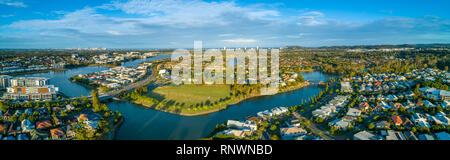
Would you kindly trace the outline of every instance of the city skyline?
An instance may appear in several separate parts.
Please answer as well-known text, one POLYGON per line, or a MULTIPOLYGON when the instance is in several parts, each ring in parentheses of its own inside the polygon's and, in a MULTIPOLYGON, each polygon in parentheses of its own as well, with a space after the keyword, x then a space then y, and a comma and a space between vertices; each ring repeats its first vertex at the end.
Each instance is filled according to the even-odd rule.
POLYGON ((280 2, 266 1, 262 3, 255 1, 205 1, 197 0, 193 1, 177 0, 163 1, 159 0, 99 1, 66 1, 62 2, 49 0, 40 1, 0 0, 0 48, 16 48, 20 49, 31 48, 178 48, 192 48, 194 40, 202 40, 205 48, 240 47, 280 47, 294 45, 310 47, 352 45, 411 44, 442 43, 450 43, 450 27, 449 14, 443 6, 450 5, 445 1, 403 1, 379 3, 370 2, 296 1, 288 1, 280 2))

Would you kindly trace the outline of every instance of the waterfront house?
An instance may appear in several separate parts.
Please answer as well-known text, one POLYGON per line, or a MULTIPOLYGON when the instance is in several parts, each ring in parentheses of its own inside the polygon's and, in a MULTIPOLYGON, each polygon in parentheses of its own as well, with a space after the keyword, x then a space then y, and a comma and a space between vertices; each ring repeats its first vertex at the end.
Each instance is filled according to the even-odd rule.
POLYGON ((227 127, 235 127, 239 129, 249 129, 253 131, 257 129, 257 126, 250 121, 240 122, 241 121, 232 120, 228 120, 227 123, 227 127))
POLYGON ((248 130, 243 129, 245 130, 228 129, 219 133, 218 134, 230 135, 235 136, 239 138, 243 138, 247 136, 251 136, 252 134, 252 132, 251 131, 247 129, 248 130))
POLYGON ((30 139, 33 140, 48 140, 49 135, 48 132, 43 131, 34 129, 29 132, 30 134, 30 139))
POLYGON ((257 124, 261 123, 263 119, 261 117, 251 116, 247 116, 246 118, 247 120, 252 122, 253 124, 257 124))
POLYGON ((385 138, 387 140, 399 140, 395 132, 396 131, 391 130, 387 130, 387 134, 385 138))

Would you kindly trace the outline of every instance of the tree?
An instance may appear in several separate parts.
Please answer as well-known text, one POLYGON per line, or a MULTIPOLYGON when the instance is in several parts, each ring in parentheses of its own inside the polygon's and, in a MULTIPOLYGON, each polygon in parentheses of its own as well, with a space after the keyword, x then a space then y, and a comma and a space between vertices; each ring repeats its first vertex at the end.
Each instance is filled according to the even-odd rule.
POLYGON ((2 111, 6 111, 9 107, 9 106, 4 104, 3 101, 0 101, 0 108, 2 111))
POLYGON ((279 140, 279 137, 278 136, 274 134, 274 135, 271 136, 271 140, 279 140))
POLYGON ((99 112, 108 110, 107 109, 107 108, 105 104, 101 104, 98 97, 98 91, 94 90, 93 89, 91 93, 92 99, 92 105, 94 109, 94 112, 99 112))
POLYGON ((416 97, 420 96, 420 92, 419 87, 420 89, 420 84, 417 84, 415 89, 414 92, 414 93, 416 97))
POLYGON ((369 131, 370 130, 374 129, 375 125, 372 123, 371 122, 368 126, 369 131))
POLYGON ((22 121, 26 119, 27 117, 27 115, 26 114, 22 114, 19 118, 19 121, 22 121))
POLYGON ((275 125, 271 125, 270 128, 271 131, 275 131, 277 128, 277 126, 275 125))
POLYGON ((15 114, 9 118, 9 121, 13 122, 17 120, 18 118, 19 117, 15 114))

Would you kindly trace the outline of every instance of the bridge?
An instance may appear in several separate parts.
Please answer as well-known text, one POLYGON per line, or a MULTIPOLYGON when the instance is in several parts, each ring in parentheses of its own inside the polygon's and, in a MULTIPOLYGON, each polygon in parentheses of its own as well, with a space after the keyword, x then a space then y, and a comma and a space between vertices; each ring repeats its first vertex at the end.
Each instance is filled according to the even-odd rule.
MULTIPOLYGON (((104 93, 100 93, 99 96, 99 100, 101 101, 116 100, 115 96, 121 93, 126 92, 133 89, 138 87, 143 86, 148 83, 152 81, 155 77, 156 70, 157 69, 153 68, 152 69, 149 76, 145 79, 137 82, 136 83, 132 83, 118 90, 114 90, 104 93)), ((84 96, 90 99, 93 97, 91 96, 84 96)))
POLYGON ((319 81, 306 81, 312 84, 325 85, 327 84, 327 82, 319 81))

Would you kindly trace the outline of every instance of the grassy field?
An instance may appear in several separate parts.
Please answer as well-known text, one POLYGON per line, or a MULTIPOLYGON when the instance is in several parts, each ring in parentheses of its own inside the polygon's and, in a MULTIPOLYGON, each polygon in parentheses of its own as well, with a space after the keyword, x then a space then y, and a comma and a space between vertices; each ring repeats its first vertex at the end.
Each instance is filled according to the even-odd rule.
POLYGON ((151 97, 169 104, 176 103, 182 106, 194 106, 203 104, 207 104, 217 102, 225 98, 230 95, 230 87, 227 85, 181 85, 179 86, 165 86, 159 87, 151 91, 147 96, 151 97))
MULTIPOLYGON (((254 97, 260 96, 260 94, 254 90, 249 90, 257 88, 246 87, 244 86, 231 89, 230 85, 185 85, 175 86, 169 85, 167 86, 160 86, 142 95, 132 96, 133 103, 163 111, 186 116, 194 116, 203 115, 226 109, 228 105, 235 104, 243 100, 254 97), (232 96, 230 92, 236 93, 238 92, 243 94, 236 94, 232 96), (237 88, 240 91, 236 91, 237 88)), ((291 89, 297 88, 296 89, 306 86, 307 84, 301 83, 291 89)))
POLYGON ((231 90, 229 85, 182 85, 178 86, 162 86, 154 89, 146 94, 139 96, 135 96, 133 103, 142 105, 151 108, 172 113, 188 116, 193 116, 206 114, 221 110, 226 108, 228 104, 234 100, 230 95, 231 90))

